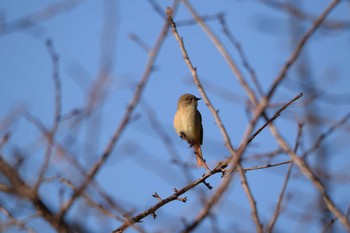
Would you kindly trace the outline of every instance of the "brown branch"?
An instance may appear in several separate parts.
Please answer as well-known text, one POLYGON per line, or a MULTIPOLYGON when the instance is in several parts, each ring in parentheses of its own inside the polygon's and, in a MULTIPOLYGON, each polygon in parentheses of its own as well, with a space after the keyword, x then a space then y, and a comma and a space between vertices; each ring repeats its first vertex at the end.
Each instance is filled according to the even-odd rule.
POLYGON ((347 114, 347 115, 330 127, 327 131, 323 133, 316 139, 314 143, 308 150, 303 153, 301 157, 305 158, 317 149, 318 149, 322 142, 338 128, 345 124, 350 118, 350 113, 347 114))
MULTIPOLYGON (((279 10, 281 10, 288 13, 294 17, 308 22, 312 22, 316 16, 301 10, 292 4, 287 2, 283 2, 274 0, 264 0, 263 2, 267 5, 279 10)), ((350 28, 350 23, 349 21, 345 21, 335 20, 330 19, 325 21, 322 26, 322 29, 327 29, 334 30, 345 29, 350 28)))
POLYGON ((153 215, 159 208, 172 201, 178 200, 182 194, 195 187, 205 181, 207 178, 216 173, 221 172, 221 168, 219 167, 215 167, 211 172, 204 175, 204 176, 190 184, 186 186, 181 189, 176 189, 174 193, 168 197, 164 199, 158 199, 158 203, 153 206, 145 211, 131 218, 124 222, 124 224, 117 229, 112 232, 114 233, 120 233, 127 229, 130 226, 138 222, 139 222, 145 217, 149 215, 153 215))
MULTIPOLYGON (((69 153, 59 142, 55 141, 53 143, 55 147, 69 163, 72 166, 74 166, 74 169, 80 173, 83 177, 87 176, 87 172, 85 170, 79 163, 76 159, 74 155, 69 154, 69 153)), ((107 194, 103 192, 96 181, 92 180, 91 186, 95 188, 95 189, 107 203, 111 206, 119 213, 123 213, 126 211, 114 202, 112 197, 107 194)), ((49 137, 47 136, 49 135, 48 131, 41 121, 30 114, 30 113, 26 112, 24 116, 26 120, 27 120, 31 123, 36 127, 37 127, 39 131, 47 141, 49 137)), ((77 189, 75 186, 73 191, 76 191, 77 189)), ((12 191, 12 188, 11 190, 8 191, 12 191)), ((84 193, 83 196, 84 198, 84 193)))
MULTIPOLYGON (((202 20, 206 22, 210 21, 219 20, 220 20, 220 18, 224 17, 225 14, 222 12, 218 12, 220 13, 216 13, 209 15, 201 15, 202 20)), ((195 19, 183 19, 185 20, 180 20, 176 23, 178 27, 181 27, 194 25, 198 23, 195 19)))
MULTIPOLYGON (((224 139, 225 145, 228 149, 230 153, 230 158, 227 164, 231 163, 230 171, 233 171, 234 167, 239 163, 240 158, 244 151, 245 147, 243 147, 237 154, 233 147, 228 134, 218 114, 218 112, 213 106, 206 94, 206 93, 199 80, 196 69, 192 64, 190 60, 186 50, 182 39, 179 35, 176 25, 173 19, 173 12, 171 8, 167 8, 167 15, 169 23, 172 29, 172 32, 175 38, 178 43, 185 62, 189 69, 193 77, 194 81, 206 104, 213 115, 216 123, 218 126, 224 139)), ((185 228, 184 232, 188 232, 194 229, 210 212, 211 207, 218 201, 228 186, 232 178, 233 173, 229 173, 224 179, 223 183, 214 194, 211 199, 206 202, 202 210, 194 221, 189 225, 185 228)), ((250 127, 248 132, 250 134, 254 127, 250 127)), ((185 0, 185 4, 188 4, 185 0)))
MULTIPOLYGON (((288 169, 283 186, 278 199, 274 213, 269 223, 267 228, 267 232, 271 233, 273 230, 275 224, 279 215, 280 215, 282 202, 288 182, 290 178, 291 173, 293 166, 293 162, 288 168, 288 169)), ((295 147, 294 148, 294 152, 297 152, 297 150, 299 146, 302 134, 302 132, 303 124, 299 124, 298 130, 295 147)))
MULTIPOLYGON (((236 153, 233 148, 225 128, 223 125, 217 112, 209 100, 198 78, 197 72, 190 60, 186 50, 184 44, 177 31, 176 25, 172 17, 172 11, 169 7, 167 10, 167 14, 172 31, 175 38, 178 42, 184 59, 190 70, 196 84, 208 107, 214 116, 216 123, 221 131, 222 135, 223 135, 226 147, 229 149, 231 156, 224 164, 226 165, 230 164, 229 174, 225 177, 223 182, 215 193, 205 204, 205 205, 192 224, 186 226, 185 230, 182 232, 190 232, 209 214, 212 207, 221 197, 224 192, 228 187, 233 176, 233 172, 236 166, 240 166, 240 158, 244 152, 247 145, 249 144, 248 137, 252 132, 258 119, 267 105, 264 101, 258 106, 252 119, 245 133, 245 136, 239 149, 236 153)), ((239 71, 227 53, 228 59, 232 65, 234 71, 238 74, 240 81, 242 81, 246 89, 251 95, 255 102, 255 95, 251 89, 244 80, 239 71)), ((200 17, 196 14, 187 1, 184 1, 186 5, 194 16, 204 28, 210 32, 210 31, 203 21, 200 21, 200 17)), ((252 211, 257 224, 257 228, 262 230, 257 213, 256 207, 253 203, 252 207, 252 211)), ((223 52, 227 52, 217 38, 216 44, 217 46, 221 46, 223 52)), ((245 184, 245 190, 248 190, 248 199, 254 201, 251 194, 245 184)), ((214 39, 218 37, 212 34, 214 39)))
POLYGON ((6 184, 2 183, 0 183, 0 192, 9 193, 15 193, 16 190, 10 186, 6 184))
POLYGON ((8 225, 7 228, 12 228, 15 226, 20 229, 23 230, 24 230, 29 233, 35 233, 36 231, 29 226, 27 226, 26 221, 30 220, 29 219, 29 218, 25 220, 18 220, 14 217, 12 213, 6 209, 4 207, 0 206, 0 212, 2 212, 4 216, 6 216, 9 220, 10 221, 6 224, 2 219, 2 223, 0 225, 0 229, 5 230, 6 230, 6 225, 8 225))
POLYGON ((148 2, 152 7, 157 14, 161 16, 163 20, 166 20, 166 16, 162 7, 154 0, 147 0, 148 2))
MULTIPOLYGON (((106 162, 123 132, 130 120, 131 116, 141 97, 143 91, 150 77, 153 70, 154 64, 161 47, 167 35, 168 31, 168 24, 166 21, 163 26, 156 42, 152 50, 149 54, 148 62, 147 63, 146 68, 136 89, 133 97, 129 104, 123 117, 119 125, 113 134, 112 138, 108 144, 105 148, 100 158, 89 171, 84 181, 80 187, 75 191, 71 197, 63 206, 60 211, 58 215, 61 218, 63 218, 65 214, 70 208, 76 199, 81 195, 102 166, 106 162)), ((177 1, 175 1, 174 6, 177 7, 177 1)))
POLYGON ((242 73, 234 60, 230 55, 228 51, 221 42, 219 38, 214 34, 204 21, 196 12, 194 9, 187 0, 181 0, 188 9, 189 10, 193 17, 199 24, 203 29, 208 36, 212 41, 220 53, 226 61, 232 71, 236 76, 241 85, 245 90, 249 96, 250 100, 254 100, 255 103, 256 101, 256 96, 253 90, 245 79, 242 73))
POLYGON ((264 169, 268 168, 275 167, 288 164, 292 163, 292 160, 288 160, 286 161, 273 164, 268 163, 267 165, 258 166, 254 166, 249 168, 245 168, 243 169, 244 171, 245 172, 257 170, 264 169))
MULTIPOLYGON (((111 217, 116 220, 121 221, 122 221, 122 218, 118 216, 117 216, 113 213, 105 208, 104 208, 102 204, 97 203, 93 200, 88 195, 84 194, 82 194, 82 198, 92 207, 96 209, 103 214, 107 216, 111 217)), ((75 190, 77 189, 72 182, 65 178, 59 178, 58 180, 63 184, 64 184, 68 187, 73 190, 75 190)), ((57 179, 56 177, 55 179, 57 179)))
POLYGON ((257 209, 256 202, 253 196, 250 188, 248 184, 247 179, 245 175, 244 170, 241 165, 241 164, 238 165, 238 169, 241 179, 241 184, 248 198, 252 212, 252 218, 256 226, 256 230, 258 233, 262 233, 263 231, 263 227, 259 218, 258 212, 257 209))
MULTIPOLYGON (((348 230, 350 230, 350 223, 348 219, 335 205, 333 201, 327 193, 325 188, 321 181, 312 171, 304 159, 297 156, 297 154, 291 149, 275 127, 274 125, 270 125, 271 132, 275 137, 282 148, 287 152, 294 162, 299 168, 305 177, 306 177, 310 180, 319 191, 323 197, 327 207, 339 220, 344 226, 348 230)), ((287 72, 291 66, 297 59, 305 45, 306 42, 321 24, 325 19, 330 12, 340 1, 338 0, 333 0, 331 4, 327 7, 323 13, 317 18, 312 26, 301 39, 296 48, 290 57, 278 76, 275 80, 271 87, 266 99, 270 99, 279 84, 285 77, 287 72)))
POLYGON ((267 119, 264 125, 259 128, 248 140, 249 142, 253 140, 254 140, 255 137, 267 126, 278 117, 280 116, 281 112, 285 110, 288 106, 303 96, 303 93, 301 93, 299 94, 291 100, 282 106, 273 116, 274 117, 269 118, 264 114, 267 117, 264 119, 267 119))
POLYGON ((223 14, 219 17, 219 21, 223 32, 236 49, 243 63, 243 65, 249 73, 251 78, 257 89, 258 93, 262 96, 263 94, 263 90, 256 76, 256 74, 254 70, 248 61, 248 59, 241 45, 238 41, 233 35, 228 28, 224 15, 223 14))
POLYGON ((57 15, 68 11, 74 8, 83 2, 83 0, 64 0, 66 1, 61 1, 54 4, 52 4, 46 7, 35 13, 27 15, 27 16, 20 18, 22 19, 15 20, 11 22, 1 22, 2 26, 0 28, 0 36, 3 35, 15 32, 16 31, 25 29, 33 26, 37 26, 37 25, 45 20, 47 20, 57 15))
MULTIPOLYGON (((94 208, 103 214, 112 218, 118 221, 123 221, 123 218, 116 215, 111 211, 106 208, 103 204, 97 203, 91 198, 87 195, 86 194, 82 194, 82 197, 87 203, 89 205, 93 208, 94 208)), ((64 178, 61 178, 58 180, 70 188, 74 190, 78 189, 72 183, 72 182, 64 178)), ((138 232, 143 233, 144 231, 139 226, 133 225, 132 227, 138 232)), ((109 199, 108 197, 107 199, 109 199)))
POLYGON ((3 175, 8 179, 12 186, 18 196, 30 200, 33 205, 39 212, 42 217, 55 229, 59 232, 65 233, 74 232, 73 230, 63 219, 59 220, 55 215, 40 198, 36 190, 26 184, 22 179, 18 173, 16 169, 11 166, 4 160, 2 155, 0 155, 0 170, 3 175))
POLYGON ((59 58, 56 52, 52 42, 49 38, 46 42, 47 49, 52 63, 52 77, 54 85, 55 97, 55 108, 53 125, 47 135, 47 144, 44 157, 44 161, 42 165, 36 182, 33 189, 38 190, 48 168, 54 145, 54 139, 60 123, 61 112, 62 108, 62 96, 61 83, 59 77, 59 58))
POLYGON ((133 41, 134 42, 147 53, 149 53, 151 49, 149 45, 144 41, 136 34, 134 33, 132 33, 128 35, 129 39, 133 41))
MULTIPOLYGON (((274 81, 268 93, 262 100, 258 105, 254 97, 249 91, 248 94, 252 102, 255 103, 256 108, 255 115, 254 119, 262 114, 269 101, 279 85, 285 78, 287 73, 290 68, 295 62, 299 56, 306 43, 313 34, 322 23, 328 15, 333 8, 341 1, 339 0, 334 0, 316 20, 312 26, 301 39, 298 44, 296 48, 277 77, 274 81)), ((332 201, 326 193, 322 184, 316 176, 314 175, 306 164, 304 160, 298 159, 295 153, 291 150, 289 148, 285 141, 281 137, 277 137, 278 131, 272 124, 270 127, 272 129, 273 133, 278 140, 280 145, 288 152, 294 161, 302 171, 304 175, 310 179, 323 195, 328 208, 337 216, 347 229, 349 225, 348 221, 341 212, 337 209, 332 201)), ((187 5, 188 5, 188 1, 184 1, 187 5)), ((206 26, 203 22, 202 27, 206 26)), ((267 118, 266 113, 263 117, 267 118)), ((247 91, 246 85, 244 86, 246 90, 247 91)), ((240 83, 243 85, 245 83, 240 83)))
MULTIPOLYGON (((211 176, 217 173, 223 173, 225 172, 224 168, 228 165, 227 161, 223 161, 218 163, 218 164, 211 172, 206 174, 202 177, 181 189, 174 189, 174 194, 164 199, 160 202, 141 213, 127 220, 117 229, 113 231, 114 233, 118 232, 118 233, 122 232, 134 224, 141 221, 141 220, 149 215, 154 216, 154 212, 166 204, 172 201, 181 199, 180 196, 201 183, 205 183, 205 180, 211 176)), ((263 169, 279 166, 291 163, 291 161, 287 161, 274 164, 269 164, 261 166, 255 166, 248 168, 243 168, 244 172, 263 169)), ((209 207, 206 207, 201 216, 206 216, 209 212, 210 206, 218 200, 219 196, 215 195, 210 203, 207 202, 206 205, 209 207)), ((202 217, 193 223, 193 229, 201 221, 202 217)), ((233 166, 231 171, 232 173, 237 171, 233 166)), ((222 188, 221 186, 218 188, 222 188)))
POLYGON ((284 66, 277 77, 272 84, 270 89, 266 97, 268 99, 270 99, 279 85, 284 79, 291 66, 293 65, 298 58, 304 48, 306 43, 309 39, 320 26, 324 21, 328 15, 335 7, 340 1, 341 0, 333 0, 332 2, 317 19, 316 19, 311 27, 304 35, 298 43, 296 47, 284 66))
POLYGON ((10 133, 8 132, 4 134, 0 139, 0 148, 1 150, 3 146, 7 143, 10 138, 10 133))
POLYGON ((173 20, 173 11, 171 8, 167 8, 167 14, 169 25, 171 26, 173 35, 179 44, 183 57, 193 77, 195 83, 198 88, 198 89, 202 96, 205 103, 206 104, 213 115, 215 119, 215 121, 221 131, 222 134, 224 138, 225 144, 225 145, 228 149, 232 157, 236 154, 236 153, 232 145, 231 141, 227 132, 219 116, 218 112, 214 107, 208 97, 204 89, 199 80, 196 69, 192 64, 190 60, 184 45, 183 41, 178 32, 177 29, 175 22, 173 20))
POLYGON ((347 230, 350 230, 350 223, 348 218, 338 209, 333 201, 328 194, 324 186, 321 181, 314 173, 303 158, 297 156, 297 155, 288 145, 284 139, 273 125, 271 125, 271 131, 276 138, 279 144, 289 155, 292 159, 294 164, 296 164, 299 168, 303 175, 307 177, 314 185, 319 191, 323 197, 327 207, 339 220, 347 230))
MULTIPOLYGON (((180 189, 174 189, 174 194, 173 194, 166 198, 162 199, 158 195, 153 194, 156 199, 157 197, 158 203, 154 205, 145 211, 134 216, 125 221, 120 227, 113 231, 115 233, 121 233, 129 227, 136 223, 141 222, 142 219, 156 212, 160 208, 170 202, 178 200, 178 201, 185 202, 187 201, 187 198, 181 198, 180 196, 202 183, 204 183, 206 179, 218 173, 223 173, 223 166, 220 162, 214 169, 212 169, 210 173, 205 174, 200 178, 184 187, 180 189)), ((292 161, 283 162, 274 164, 270 164, 262 166, 256 166, 248 168, 242 168, 244 172, 250 171, 270 168, 287 164, 292 161)), ((237 170, 234 171, 237 172, 237 170)))

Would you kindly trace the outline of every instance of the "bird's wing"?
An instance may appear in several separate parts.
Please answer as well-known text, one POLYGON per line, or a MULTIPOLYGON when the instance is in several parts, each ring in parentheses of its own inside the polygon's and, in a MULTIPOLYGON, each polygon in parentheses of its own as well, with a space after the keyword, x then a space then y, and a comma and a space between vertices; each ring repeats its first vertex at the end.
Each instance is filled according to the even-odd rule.
POLYGON ((197 110, 198 115, 200 119, 200 128, 201 126, 200 133, 200 143, 202 146, 203 142, 203 130, 202 121, 202 117, 199 111, 197 110))

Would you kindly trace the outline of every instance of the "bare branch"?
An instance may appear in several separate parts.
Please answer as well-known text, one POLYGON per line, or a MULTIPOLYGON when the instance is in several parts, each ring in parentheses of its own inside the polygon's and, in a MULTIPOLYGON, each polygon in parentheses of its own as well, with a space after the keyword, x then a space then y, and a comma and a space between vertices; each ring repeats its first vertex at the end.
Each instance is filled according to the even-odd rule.
POLYGON ((272 84, 268 93, 266 97, 270 99, 279 85, 284 79, 291 66, 293 65, 298 58, 306 43, 309 39, 320 26, 324 21, 328 15, 337 5, 340 1, 341 0, 333 0, 331 3, 324 11, 314 22, 312 26, 304 35, 298 43, 296 47, 284 66, 277 77, 272 84))
POLYGON ((326 204, 328 209, 335 215, 347 230, 350 230, 350 224, 349 220, 346 215, 343 214, 336 206, 334 202, 330 197, 321 181, 314 173, 303 158, 297 156, 297 155, 289 146, 286 142, 284 138, 279 133, 274 125, 271 125, 270 128, 272 133, 276 138, 279 144, 289 155, 292 159, 294 164, 296 164, 300 170, 303 174, 303 175, 307 177, 319 191, 323 198, 326 204))
MULTIPOLYGON (((184 187, 180 189, 174 188, 174 192, 175 193, 164 199, 161 199, 158 194, 153 194, 156 199, 157 197, 158 203, 151 207, 145 211, 132 217, 127 220, 117 229, 112 232, 122 232, 134 224, 141 221, 144 218, 148 216, 153 214, 157 210, 168 203, 177 200, 184 202, 188 201, 186 197, 181 198, 180 196, 202 183, 204 183, 206 179, 218 173, 222 173, 223 171, 222 163, 220 163, 213 169, 212 169, 210 173, 205 174, 200 178, 184 187)), ((292 161, 283 162, 274 164, 270 164, 262 166, 256 166, 248 168, 242 168, 244 172, 250 171, 270 168, 287 164, 292 161)))
POLYGON ((271 118, 267 118, 267 116, 266 115, 267 120, 264 125, 259 128, 248 140, 249 142, 253 140, 254 140, 255 137, 267 126, 278 117, 280 116, 281 112, 285 110, 288 106, 303 96, 303 93, 301 93, 295 97, 291 100, 282 106, 271 118))
MULTIPOLYGON (((275 210, 275 211, 268 225, 267 232, 271 233, 273 230, 273 229, 281 210, 282 201, 284 197, 285 191, 287 187, 288 182, 290 178, 291 173, 293 166, 293 162, 288 168, 288 169, 284 183, 280 194, 278 200, 275 210)), ((294 152, 297 152, 302 134, 302 132, 303 124, 299 124, 297 137, 296 142, 294 149, 294 152)))
POLYGON ((190 12, 194 18, 199 24, 203 29, 219 51, 222 55, 228 64, 230 68, 236 76, 238 80, 247 93, 250 99, 250 100, 254 100, 255 103, 256 101, 256 96, 253 90, 245 79, 243 75, 238 66, 234 60, 230 55, 228 51, 221 42, 219 38, 215 35, 203 20, 196 12, 194 9, 187 0, 183 0, 182 2, 183 2, 190 12))
POLYGON ((35 13, 26 16, 12 22, 9 22, 1 23, 5 25, 1 27, 0 28, 0 36, 18 31, 37 25, 42 22, 57 15, 68 11, 74 8, 79 5, 84 1, 80 0, 65 0, 48 6, 41 10, 35 13))
POLYGON ((250 188, 248 184, 247 179, 245 175, 244 171, 241 165, 239 163, 238 168, 241 179, 241 183, 244 190, 245 191, 248 198, 249 202, 252 212, 252 218, 256 226, 256 230, 258 233, 262 233, 263 231, 263 227, 259 218, 258 212, 257 209, 256 202, 253 196, 250 188))
MULTIPOLYGON (((196 84, 208 107, 211 111, 215 119, 218 126, 221 131, 224 138, 226 147, 229 149, 231 156, 227 161, 226 165, 230 163, 231 167, 228 175, 224 177, 224 180, 213 196, 206 203, 202 210, 197 216, 195 220, 191 224, 186 226, 185 230, 182 232, 190 232, 209 214, 212 207, 215 203, 217 203, 224 192, 228 187, 232 178, 233 173, 231 172, 235 170, 236 165, 240 166, 239 160, 245 150, 246 147, 249 143, 248 135, 251 133, 259 117, 266 105, 263 101, 257 109, 256 109, 254 117, 247 128, 243 142, 237 152, 235 152, 232 146, 228 135, 224 126, 223 125, 217 112, 209 100, 198 78, 196 69, 193 66, 190 60, 184 45, 183 41, 180 37, 177 31, 176 25, 172 17, 172 11, 169 7, 167 10, 167 14, 169 21, 169 23, 173 30, 172 31, 175 38, 178 42, 184 59, 186 63, 190 70, 196 84)), ((205 29, 210 32, 209 28, 205 24, 189 5, 188 1, 185 1, 187 6, 190 10, 194 16, 205 29)), ((258 219, 256 207, 253 203, 252 208, 255 221, 257 225, 257 229, 260 229, 262 232, 261 224, 258 219)), ((244 85, 245 83, 244 79, 236 69, 237 68, 230 58, 228 55, 228 58, 231 62, 235 71, 237 72, 239 77, 242 81, 244 85)), ((227 51, 220 45, 222 44, 218 40, 215 40, 217 46, 221 46, 222 50, 223 52, 227 51)), ((255 102, 255 96, 251 90, 250 87, 246 86, 246 90, 251 92, 255 102)), ((252 196, 248 189, 244 188, 247 190, 249 200, 253 200, 252 196)), ((218 37, 211 33, 210 34, 214 39, 218 37)), ((293 102, 292 100, 286 107, 293 102)), ((297 99, 302 96, 295 98, 297 99)))
POLYGON ((47 138, 47 144, 44 157, 44 161, 39 172, 38 178, 34 186, 34 190, 38 190, 40 185, 49 166, 49 162, 51 157, 54 141, 55 135, 58 129, 60 123, 62 104, 62 96, 61 83, 59 77, 59 58, 57 54, 53 45, 52 41, 48 39, 46 42, 47 49, 51 59, 53 70, 52 77, 54 85, 55 95, 55 104, 54 121, 52 127, 48 133, 47 138))
MULTIPOLYGON (((115 131, 110 141, 104 150, 99 160, 94 165, 90 170, 84 181, 81 186, 77 189, 69 200, 63 206, 60 211, 59 216, 61 218, 63 218, 65 214, 69 209, 77 198, 81 195, 102 166, 107 160, 121 135, 128 124, 132 114, 135 108, 139 102, 142 92, 146 85, 150 77, 159 51, 167 35, 168 29, 168 24, 169 23, 165 22, 162 28, 158 38, 152 50, 149 54, 149 58, 147 63, 146 68, 137 87, 133 97, 129 104, 125 113, 119 125, 115 131)), ((175 1, 174 6, 177 6, 177 1, 175 1)))
POLYGON ((320 144, 330 135, 338 128, 344 125, 350 118, 350 113, 349 113, 333 125, 325 132, 320 135, 314 143, 308 150, 303 153, 301 157, 305 158, 313 152, 319 148, 320 144))
POLYGON ((235 47, 243 63, 243 65, 250 74, 251 78, 257 89, 258 93, 262 96, 263 94, 263 90, 257 78, 254 70, 250 64, 246 55, 241 45, 238 41, 233 35, 228 28, 224 15, 222 14, 219 18, 219 19, 222 29, 223 32, 230 41, 235 47))
POLYGON ((16 190, 16 194, 21 197, 30 200, 35 208, 39 211, 40 215, 54 228, 59 232, 66 233, 70 232, 74 232, 72 228, 63 220, 59 221, 58 220, 55 215, 46 205, 40 198, 36 190, 27 185, 22 179, 17 172, 17 170, 12 167, 4 160, 2 155, 0 155, 0 170, 6 177, 12 185, 12 187, 16 190))

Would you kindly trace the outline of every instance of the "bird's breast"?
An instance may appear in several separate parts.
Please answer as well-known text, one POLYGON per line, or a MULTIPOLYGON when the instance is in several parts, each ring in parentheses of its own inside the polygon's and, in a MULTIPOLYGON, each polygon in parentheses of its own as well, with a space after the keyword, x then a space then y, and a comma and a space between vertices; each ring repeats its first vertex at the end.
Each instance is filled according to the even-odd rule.
POLYGON ((189 140, 193 141, 197 141, 199 139, 200 135, 201 124, 200 119, 196 113, 197 109, 195 107, 191 106, 186 106, 188 107, 179 108, 175 115, 174 120, 174 127, 175 129, 179 135, 183 132, 189 140))

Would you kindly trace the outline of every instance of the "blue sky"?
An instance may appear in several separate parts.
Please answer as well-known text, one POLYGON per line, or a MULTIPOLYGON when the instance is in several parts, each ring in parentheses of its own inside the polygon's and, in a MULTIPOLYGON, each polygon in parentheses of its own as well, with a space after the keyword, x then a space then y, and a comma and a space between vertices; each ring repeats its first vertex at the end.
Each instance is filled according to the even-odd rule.
MULTIPOLYGON (((0 28, 0 120, 6 119, 11 112, 27 110, 49 127, 53 123, 54 103, 54 90, 52 78, 52 64, 44 41, 50 39, 59 57, 59 73, 62 86, 62 114, 85 108, 88 94, 99 74, 104 43, 102 34, 105 26, 113 39, 105 54, 113 58, 108 82, 101 91, 104 99, 92 116, 76 127, 72 121, 61 125, 57 139, 88 169, 103 151, 120 121, 146 66, 147 54, 140 46, 130 39, 130 34, 136 34, 152 49, 164 22, 147 1, 113 1, 83 1, 75 7, 23 30, 7 32, 0 28), (115 13, 106 25, 104 19, 106 8, 115 13)), ((180 188, 189 183, 178 168, 172 162, 168 151, 150 123, 145 106, 150 105, 183 161, 194 162, 192 153, 171 127, 178 97, 186 92, 200 95, 182 58, 178 44, 170 33, 164 43, 156 61, 156 69, 152 74, 142 95, 142 100, 133 113, 133 119, 118 142, 110 158, 96 178, 103 188, 128 210, 142 211, 154 204, 156 200, 151 195, 156 191, 162 198, 170 195, 174 187, 180 188)), ((211 15, 224 12, 229 27, 242 46, 265 91, 280 71, 293 49, 287 15, 258 1, 191 1, 201 15, 211 15)), ((224 60, 199 26, 191 25, 178 28, 193 63, 213 104, 217 108, 235 147, 238 146, 249 121, 246 111, 247 96, 224 60)), ((349 92, 349 30, 333 31, 321 29, 311 39, 302 53, 308 57, 311 74, 315 87, 327 93, 345 95, 349 92)), ((41 163, 43 151, 38 130, 20 116, 9 127, 1 125, 1 137, 6 131, 11 131, 11 141, 3 148, 2 153, 9 155, 16 149, 26 152, 28 160, 21 172, 26 176, 29 183, 36 179, 36 163, 41 163)), ((249 172, 247 176, 258 204, 258 208, 264 222, 268 222, 283 183, 287 166, 249 172)), ((222 232, 227 232, 234 227, 248 226, 247 232, 254 230, 248 203, 237 176, 228 193, 214 211, 218 212, 222 232)), ((181 223, 180 215, 192 220, 202 207, 196 194, 199 190, 207 198, 212 192, 203 187, 198 187, 186 194, 189 199, 188 203, 172 203, 159 210, 157 220, 147 217, 141 225, 151 232, 165 225, 172 231, 181 223)), ((211 168, 218 162, 229 155, 212 115, 203 102, 198 103, 203 118, 204 136, 203 152, 211 168)), ((60 1, 15 1, 5 0, 0 2, 0 18, 6 22, 12 22, 60 1)), ((349 164, 347 139, 349 132, 348 127, 326 140, 329 151, 333 151, 328 166, 329 171, 343 171, 349 164)), ((294 144, 297 130, 297 121, 304 118, 301 102, 309 97, 306 91, 303 99, 286 110, 276 123, 289 143, 294 144)), ((295 170, 295 177, 288 188, 296 205, 292 209, 297 212, 310 202, 316 189, 295 170)), ((267 129, 258 136, 244 157, 244 166, 263 165, 267 163, 267 159, 254 160, 253 155, 277 149, 277 144, 267 129)), ((320 132, 328 128, 329 122, 338 120, 348 112, 349 102, 345 99, 344 103, 318 101, 319 115, 327 120, 320 132)), ((292 69, 272 100, 281 103, 286 102, 304 90, 298 85, 300 81, 296 71, 292 69)), ((72 167, 55 155, 52 161, 52 170, 47 176, 66 176, 79 184, 81 180, 72 167)), ((335 181, 332 196, 344 212, 349 203, 348 189, 335 181)), ((236 50, 223 35, 216 19, 208 24, 219 36, 239 65, 243 73, 248 77, 236 50)), ((305 11, 315 16, 319 15, 331 1, 303 1, 305 11)), ((349 21, 349 4, 342 1, 330 15, 331 19, 349 21)), ((276 227, 284 232, 296 232, 300 223, 284 216, 279 221, 276 227)), ((45 185, 41 191, 44 199, 57 204, 57 183, 45 185)), ((185 6, 180 6, 175 17, 176 22, 192 18, 185 6)), ((103 231, 109 231, 119 226, 120 222, 106 218, 103 231)), ((201 169, 194 169, 190 171, 193 180, 201 176, 201 169)), ((308 148, 313 139, 308 139, 305 132, 302 147, 308 148)), ((94 232, 98 232, 98 220, 94 219, 89 222, 94 232)), ((215 187, 219 186, 220 178, 215 176, 208 181, 215 187)), ((310 27, 311 22, 303 22, 300 35, 310 27)), ((302 232, 321 230, 312 224, 302 232)), ((158 1, 164 10, 172 1, 168 1, 158 1)), ((288 159, 286 155, 281 155, 272 162, 284 161, 288 159)), ((75 205, 69 216, 79 210, 79 205, 75 205)), ((207 226, 207 221, 198 229, 199 233, 207 226)), ((318 159, 310 156, 310 164, 318 159)), ((270 115, 276 110, 272 108, 270 115)))

